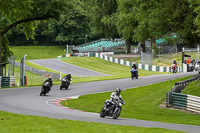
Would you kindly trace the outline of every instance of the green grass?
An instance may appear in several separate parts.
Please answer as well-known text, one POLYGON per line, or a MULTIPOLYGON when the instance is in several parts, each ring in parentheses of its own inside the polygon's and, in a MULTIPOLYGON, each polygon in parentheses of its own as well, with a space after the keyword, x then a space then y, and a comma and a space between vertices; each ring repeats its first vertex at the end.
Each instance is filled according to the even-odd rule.
MULTIPOLYGON (((42 85, 42 84, 47 78, 48 77, 41 76, 28 71, 25 71, 25 75, 27 76, 27 85, 30 86, 37 86, 40 85, 38 86, 42 85)), ((20 85, 20 68, 16 67, 15 68, 15 76, 16 78, 15 79, 17 84, 20 85)), ((56 82, 57 82, 57 80, 53 80, 56 82)))
MULTIPOLYGON (((166 92, 168 91, 174 86, 175 82, 181 81, 186 79, 188 78, 180 78, 182 79, 178 79, 151 85, 139 87, 133 89, 129 89, 124 91, 121 93, 126 105, 124 105, 120 117, 132 118, 137 119, 156 121, 162 122, 177 123, 183 124, 200 125, 200 116, 198 115, 193 114, 189 114, 177 110, 173 110, 165 108, 160 108, 159 105, 165 101, 166 96, 166 92)), ((93 94, 81 96, 79 99, 75 100, 68 100, 66 105, 72 108, 73 108, 90 112, 94 112, 99 113, 106 99, 109 99, 111 92, 107 92, 105 93, 93 94)), ((66 101, 64 101, 60 103, 64 105, 65 105, 66 101)))
MULTIPOLYGON (((62 61, 79 66, 85 68, 99 72, 111 75, 113 76, 105 76, 87 77, 77 77, 72 75, 72 79, 73 79, 72 83, 88 82, 95 81, 108 80, 126 78, 130 78, 130 67, 124 66, 122 65, 109 62, 95 57, 72 57, 68 58, 61 58, 62 61)), ((44 67, 40 66, 36 64, 26 61, 26 65, 28 65, 37 69, 43 70, 55 73, 60 73, 54 70, 44 67)), ((139 76, 146 76, 159 74, 163 74, 165 73, 142 70, 139 70, 139 76)), ((30 77, 33 77, 31 73, 30 76, 28 71, 26 74, 29 78, 28 79, 32 78, 30 77)), ((60 84, 60 81, 56 80, 58 81, 54 81, 55 86, 56 84, 60 84)), ((61 73, 61 77, 65 76, 65 74, 63 73, 61 73)), ((41 85, 40 83, 37 85, 41 85)), ((36 85, 36 84, 37 83, 33 84, 36 85)), ((41 81, 43 81, 42 79, 41 81)))
MULTIPOLYGON (((95 57, 73 57, 69 59, 63 59, 62 61, 75 65, 92 70, 103 73, 108 74, 113 76, 107 76, 89 77, 80 77, 75 79, 74 82, 80 82, 104 80, 114 79, 125 78, 130 78, 130 67, 114 63, 109 62, 95 57)), ((165 73, 142 70, 139 70, 139 76, 146 76, 159 74, 163 74, 165 73)))
MULTIPOLYGON (((176 59, 177 62, 179 66, 182 64, 180 64, 182 61, 182 53, 180 52, 177 54, 167 54, 161 55, 157 58, 154 58, 153 61, 153 65, 156 66, 171 66, 174 59, 176 59)), ((136 57, 132 58, 127 58, 123 59, 126 60, 134 62, 141 63, 141 61, 140 57, 136 57)), ((197 52, 187 52, 184 54, 191 55, 191 59, 195 59, 196 61, 197 57, 197 52)), ((187 57, 185 57, 185 60, 187 60, 187 57)))
POLYGON ((182 93, 187 94, 188 94, 200 97, 200 80, 196 80, 198 81, 192 82, 182 91, 182 93))
POLYGON ((0 132, 3 133, 109 133, 113 132, 118 133, 183 133, 183 132, 172 130, 157 128, 148 128, 129 126, 124 126, 114 125, 104 124, 89 122, 85 122, 69 120, 54 119, 50 118, 34 116, 21 115, 0 111, 0 132))
POLYGON ((67 48, 64 46, 10 46, 10 48, 13 52, 15 57, 17 55, 16 60, 21 60, 26 53, 27 55, 26 59, 28 60, 33 59, 39 59, 52 58, 56 58, 58 56, 66 54, 66 51, 63 50, 67 48))

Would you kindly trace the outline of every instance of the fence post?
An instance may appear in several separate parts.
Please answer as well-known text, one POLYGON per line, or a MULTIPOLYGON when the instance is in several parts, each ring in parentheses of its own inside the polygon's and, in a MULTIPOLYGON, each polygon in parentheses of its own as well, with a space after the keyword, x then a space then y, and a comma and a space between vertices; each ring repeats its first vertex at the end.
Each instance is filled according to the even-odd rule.
POLYGON ((166 95, 166 107, 169 108, 169 92, 167 92, 166 95))

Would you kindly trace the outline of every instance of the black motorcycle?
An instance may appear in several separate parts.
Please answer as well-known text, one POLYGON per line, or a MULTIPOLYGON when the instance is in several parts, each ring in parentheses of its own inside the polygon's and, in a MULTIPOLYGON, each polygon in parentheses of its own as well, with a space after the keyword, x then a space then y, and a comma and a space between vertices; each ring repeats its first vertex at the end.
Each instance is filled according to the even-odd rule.
POLYGON ((68 89, 68 88, 70 84, 71 79, 63 78, 61 81, 60 90, 62 90, 62 88, 68 89))
POLYGON ((51 89, 51 85, 50 82, 44 82, 41 90, 40 96, 45 95, 48 93, 49 93, 50 89, 51 89))
POLYGON ((124 103, 119 99, 114 102, 114 101, 107 99, 105 102, 104 106, 101 111, 100 113, 100 117, 104 118, 105 116, 109 116, 113 118, 113 119, 117 119, 119 116, 121 112, 122 108, 122 103, 124 106, 124 103))
POLYGON ((129 71, 131 72, 131 78, 134 79, 134 78, 138 79, 138 70, 133 68, 129 71))

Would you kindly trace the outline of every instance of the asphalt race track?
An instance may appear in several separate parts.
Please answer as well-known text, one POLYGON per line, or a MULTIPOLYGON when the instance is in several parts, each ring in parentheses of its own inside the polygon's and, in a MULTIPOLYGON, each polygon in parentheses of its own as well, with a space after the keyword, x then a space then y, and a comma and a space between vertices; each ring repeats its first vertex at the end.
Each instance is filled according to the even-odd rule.
MULTIPOLYGON (((195 133, 199 133, 200 129, 200 126, 187 125, 166 123, 150 121, 123 118, 119 118, 115 120, 111 118, 100 118, 98 114, 69 109, 68 108, 59 106, 58 103, 61 99, 71 98, 69 97, 73 96, 109 91, 114 91, 118 87, 125 89, 129 88, 133 88, 138 86, 147 85, 160 82, 178 78, 194 74, 194 73, 183 73, 179 74, 157 75, 151 76, 139 77, 139 80, 126 79, 110 80, 94 82, 76 83, 70 85, 69 90, 60 90, 58 85, 55 85, 47 96, 39 96, 40 91, 42 87, 30 87, 18 88, 4 89, 0 89, 0 110, 15 113, 40 116, 52 118, 63 119, 67 119, 84 121, 120 125, 127 125, 145 127, 156 127, 170 129, 183 131, 195 133)), ((103 102, 102 105, 103 107, 103 102)))
POLYGON ((81 67, 66 63, 57 59, 41 59, 37 60, 27 60, 38 65, 46 67, 54 70, 60 72, 67 74, 70 73, 74 76, 81 77, 102 76, 110 76, 107 74, 105 74, 91 70, 87 69, 81 67))

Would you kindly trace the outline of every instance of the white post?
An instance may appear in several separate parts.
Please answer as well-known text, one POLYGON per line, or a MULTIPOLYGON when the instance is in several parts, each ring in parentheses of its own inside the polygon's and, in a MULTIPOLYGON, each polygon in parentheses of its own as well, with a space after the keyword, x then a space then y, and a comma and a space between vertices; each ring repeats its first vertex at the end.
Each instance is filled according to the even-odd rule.
POLYGON ((66 54, 68 54, 68 45, 66 45, 66 54))

